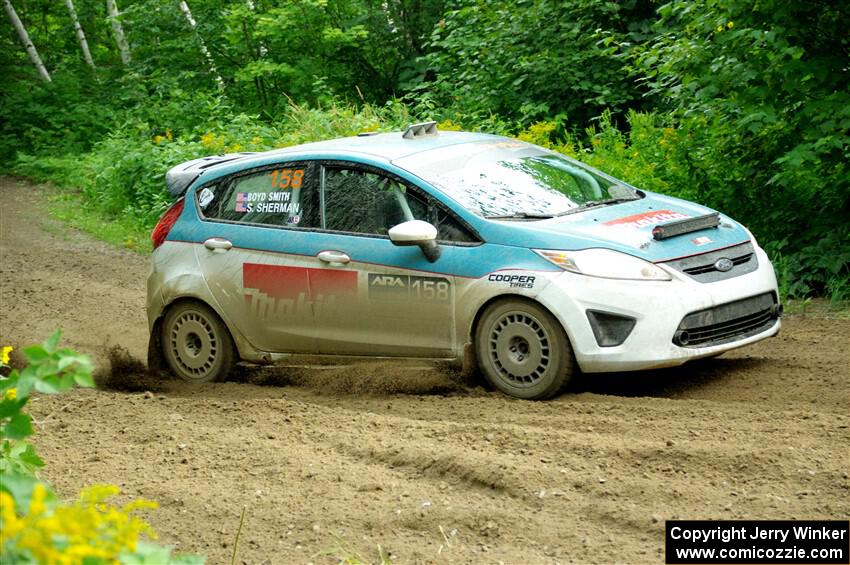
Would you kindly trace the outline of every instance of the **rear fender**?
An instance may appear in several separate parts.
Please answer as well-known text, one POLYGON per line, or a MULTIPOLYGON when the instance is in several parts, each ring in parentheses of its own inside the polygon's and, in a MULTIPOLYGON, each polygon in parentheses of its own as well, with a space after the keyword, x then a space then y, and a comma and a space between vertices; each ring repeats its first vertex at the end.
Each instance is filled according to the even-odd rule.
POLYGON ((222 320, 230 333, 239 354, 241 360, 259 363, 266 363, 271 360, 267 353, 257 350, 242 333, 238 331, 221 309, 217 302, 209 291, 205 281, 201 275, 192 273, 185 273, 170 279, 168 284, 162 288, 162 293, 164 306, 153 322, 149 351, 149 364, 150 362, 150 347, 157 347, 161 353, 161 343, 153 343, 160 340, 162 323, 167 312, 174 304, 186 300, 193 300, 201 302, 210 307, 222 320))

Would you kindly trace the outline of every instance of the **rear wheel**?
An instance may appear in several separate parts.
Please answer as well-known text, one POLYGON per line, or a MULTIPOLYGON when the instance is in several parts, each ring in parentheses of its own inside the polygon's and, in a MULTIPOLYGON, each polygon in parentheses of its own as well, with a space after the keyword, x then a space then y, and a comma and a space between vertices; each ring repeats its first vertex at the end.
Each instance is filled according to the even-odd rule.
POLYGON ((509 299, 496 302, 484 312, 477 327, 475 340, 478 363, 487 380, 496 388, 509 395, 525 399, 543 399, 551 397, 562 389, 576 370, 573 354, 569 341, 562 327, 550 313, 540 306, 528 301, 509 299))
POLYGON ((169 367, 177 376, 189 382, 201 383, 223 380, 233 367, 236 360, 236 351, 229 331, 215 312, 206 305, 196 302, 182 302, 169 309, 162 326, 161 342, 163 354, 169 367))

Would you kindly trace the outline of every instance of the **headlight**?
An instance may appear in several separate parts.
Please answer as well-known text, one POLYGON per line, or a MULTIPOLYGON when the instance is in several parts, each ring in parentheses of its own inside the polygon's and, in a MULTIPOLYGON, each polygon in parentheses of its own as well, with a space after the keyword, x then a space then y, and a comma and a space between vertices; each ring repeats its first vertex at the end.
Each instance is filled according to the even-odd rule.
POLYGON ((577 251, 535 250, 536 253, 548 261, 565 270, 583 275, 614 279, 666 281, 673 280, 666 272, 657 266, 649 262, 624 253, 605 249, 590 249, 577 251))

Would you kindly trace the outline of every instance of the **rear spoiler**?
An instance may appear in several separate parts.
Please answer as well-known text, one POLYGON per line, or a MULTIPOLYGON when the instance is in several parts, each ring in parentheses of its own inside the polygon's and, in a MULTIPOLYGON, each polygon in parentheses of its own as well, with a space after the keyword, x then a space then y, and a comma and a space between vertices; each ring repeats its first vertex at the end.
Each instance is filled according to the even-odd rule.
POLYGON ((207 169, 216 165, 237 160, 255 154, 252 152, 243 152, 241 153, 234 153, 205 157, 185 162, 174 167, 167 171, 165 178, 166 183, 169 194, 175 199, 181 196, 192 183, 207 169))
POLYGON ((709 214, 692 218, 688 218, 657 225, 652 230, 652 234, 655 240, 662 240, 684 234, 711 228, 717 228, 720 222, 719 213, 714 212, 709 214))

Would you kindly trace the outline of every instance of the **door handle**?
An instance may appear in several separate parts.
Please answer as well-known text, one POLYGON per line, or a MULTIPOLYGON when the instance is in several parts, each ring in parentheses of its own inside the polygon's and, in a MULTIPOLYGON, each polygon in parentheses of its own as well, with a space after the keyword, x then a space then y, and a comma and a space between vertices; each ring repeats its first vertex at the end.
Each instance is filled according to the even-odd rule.
POLYGON ((228 240, 223 238, 217 237, 213 237, 204 241, 204 246, 208 249, 214 251, 218 251, 223 252, 228 250, 232 248, 232 243, 228 240))
POLYGON ((328 263, 333 263, 346 264, 350 262, 350 257, 345 253, 340 251, 329 250, 319 252, 317 256, 319 260, 328 263))

